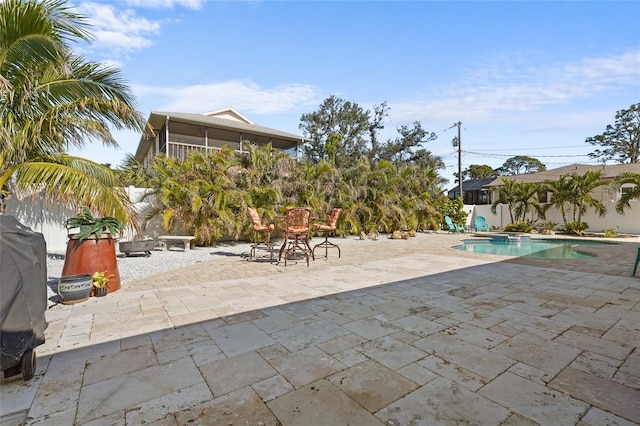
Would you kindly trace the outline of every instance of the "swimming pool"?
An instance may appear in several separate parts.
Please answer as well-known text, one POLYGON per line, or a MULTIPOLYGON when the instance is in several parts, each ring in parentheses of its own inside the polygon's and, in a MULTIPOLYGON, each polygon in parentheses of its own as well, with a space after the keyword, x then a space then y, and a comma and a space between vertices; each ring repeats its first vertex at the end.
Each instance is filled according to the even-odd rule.
POLYGON ((463 245, 459 245, 452 247, 455 249, 485 254, 492 254, 508 256, 540 258, 547 259, 569 259, 592 258, 596 255, 580 251, 579 246, 583 245, 606 244, 611 244, 606 242, 544 239, 527 239, 512 239, 499 241, 497 240, 463 240, 463 245))

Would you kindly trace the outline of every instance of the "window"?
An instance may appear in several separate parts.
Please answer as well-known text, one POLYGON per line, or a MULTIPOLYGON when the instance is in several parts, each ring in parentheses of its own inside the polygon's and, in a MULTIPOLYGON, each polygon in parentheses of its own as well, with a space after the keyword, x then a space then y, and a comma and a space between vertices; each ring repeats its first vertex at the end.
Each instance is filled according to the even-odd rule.
POLYGON ((549 201, 548 191, 547 193, 546 191, 539 194, 539 203, 548 203, 549 201))
POLYGON ((620 189, 620 196, 625 195, 630 195, 635 188, 635 185, 631 184, 624 184, 620 189))

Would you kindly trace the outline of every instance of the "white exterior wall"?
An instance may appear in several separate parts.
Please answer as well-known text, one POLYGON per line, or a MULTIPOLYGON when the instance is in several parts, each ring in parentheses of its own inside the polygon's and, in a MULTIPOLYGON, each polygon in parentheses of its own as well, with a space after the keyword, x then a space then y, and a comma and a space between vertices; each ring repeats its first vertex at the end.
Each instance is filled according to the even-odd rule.
MULTIPOLYGON (((75 216, 75 211, 71 209, 49 206, 40 198, 29 198, 22 200, 12 197, 7 200, 7 214, 15 216, 19 222, 35 231, 43 234, 47 245, 47 251, 53 253, 66 253, 67 231, 63 224, 67 218, 75 216)), ((148 201, 141 201, 147 190, 143 188, 127 187, 126 190, 141 219, 151 206, 148 201)), ((160 221, 153 221, 143 232, 143 237, 156 237, 165 233, 162 229, 160 221)), ((124 241, 131 240, 135 237, 132 231, 127 229, 120 238, 124 241)))
MULTIPOLYGON (((582 216, 582 221, 587 223, 589 227, 586 231, 593 232, 603 232, 609 229, 616 229, 619 233, 640 235, 640 200, 632 200, 630 203, 632 209, 626 209, 624 215, 621 215, 615 211, 615 202, 607 202, 607 215, 601 218, 596 214, 593 208, 589 208, 586 213, 582 216)), ((505 204, 499 204, 494 215, 491 211, 491 205, 465 205, 465 210, 471 212, 467 219, 468 224, 472 227, 476 216, 484 216, 490 226, 503 228, 511 222, 508 206, 505 204)), ((547 211, 545 221, 550 221, 556 223, 560 227, 563 223, 562 216, 558 208, 553 207, 547 211)), ((567 221, 573 221, 572 210, 570 209, 566 211, 567 221)), ((527 218, 532 220, 537 218, 535 213, 530 213, 527 218)), ((542 222, 542 218, 537 221, 542 222)))

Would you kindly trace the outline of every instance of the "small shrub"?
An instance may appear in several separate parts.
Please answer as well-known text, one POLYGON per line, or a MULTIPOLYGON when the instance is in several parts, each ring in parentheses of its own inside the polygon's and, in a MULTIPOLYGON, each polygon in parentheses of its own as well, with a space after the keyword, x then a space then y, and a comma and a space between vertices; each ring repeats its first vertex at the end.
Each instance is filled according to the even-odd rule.
POLYGON ((580 236, 584 235, 585 231, 590 226, 585 222, 573 221, 575 222, 568 222, 563 226, 562 231, 569 234, 575 234, 580 236))
POLYGON ((517 221, 519 222, 507 224, 504 229, 507 232, 519 232, 528 233, 536 227, 531 223, 529 223, 522 221, 517 221))
POLYGON ((555 230, 555 229, 558 224, 554 222, 550 221, 545 221, 541 223, 540 223, 538 227, 538 228, 540 232, 545 231, 551 231, 555 230))
POLYGON ((537 229, 540 234, 547 235, 554 235, 556 227, 558 224, 554 222, 550 221, 544 221, 538 225, 537 229))
POLYGON ((617 226, 614 228, 610 227, 605 230, 604 233, 604 237, 609 238, 613 238, 617 237, 618 233, 618 230, 619 226, 617 226))
POLYGON ((102 288, 107 286, 110 279, 114 277, 113 273, 108 275, 106 271, 102 272, 95 272, 92 276, 92 280, 94 287, 98 288, 102 288))

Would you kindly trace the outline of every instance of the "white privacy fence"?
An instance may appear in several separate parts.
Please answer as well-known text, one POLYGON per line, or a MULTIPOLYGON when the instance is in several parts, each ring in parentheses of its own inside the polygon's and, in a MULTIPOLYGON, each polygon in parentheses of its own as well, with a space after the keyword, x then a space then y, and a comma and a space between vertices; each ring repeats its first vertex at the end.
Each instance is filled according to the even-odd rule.
MULTIPOLYGON (((48 252, 61 253, 66 252, 67 232, 64 223, 68 218, 76 216, 76 211, 55 205, 49 205, 40 197, 28 198, 21 200, 11 196, 6 202, 7 206, 7 214, 14 215, 20 223, 44 235, 48 252)), ((148 189, 131 187, 126 188, 127 194, 134 204, 139 217, 143 217, 151 206, 148 200, 142 200, 148 189)), ((159 225, 159 221, 154 221, 142 232, 142 236, 156 237, 165 233, 159 225)), ((127 229, 123 233, 121 240, 129 241, 136 237, 131 230, 127 229)))
MULTIPOLYGON (((640 235, 640 201, 634 199, 630 204, 632 209, 626 209, 623 215, 616 212, 615 207, 615 203, 608 203, 607 208, 607 215, 600 217, 593 208, 589 208, 586 213, 582 215, 582 222, 586 222, 589 225, 588 232, 603 232, 609 229, 615 230, 619 233, 640 235)), ((496 213, 491 213, 491 205, 466 205, 465 210, 470 213, 467 218, 467 224, 473 226, 476 216, 484 216, 490 226, 503 228, 512 221, 507 204, 501 204, 497 206, 496 213)), ((536 212, 527 214, 527 220, 538 220, 538 224, 544 221, 549 221, 558 224, 560 227, 563 223, 562 215, 559 209, 552 208, 546 212, 546 219, 537 218, 536 212)), ((568 222, 573 220, 572 209, 567 209, 566 215, 568 222)))

